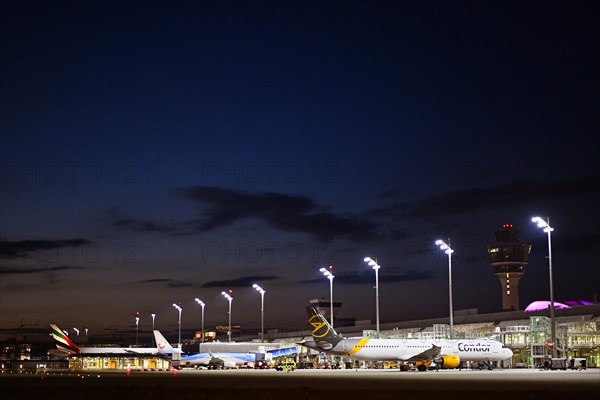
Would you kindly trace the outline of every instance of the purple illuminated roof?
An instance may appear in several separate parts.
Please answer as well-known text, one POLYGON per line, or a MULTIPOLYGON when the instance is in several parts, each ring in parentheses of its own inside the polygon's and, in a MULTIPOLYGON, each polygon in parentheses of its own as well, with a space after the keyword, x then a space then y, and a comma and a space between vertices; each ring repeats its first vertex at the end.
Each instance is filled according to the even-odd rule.
POLYGON ((583 300, 573 300, 571 301, 564 301, 563 303, 572 307, 581 306, 593 305, 593 303, 589 301, 583 300))
MULTIPOLYGON (((546 310, 550 308, 550 301, 534 301, 526 307, 524 311, 526 312, 530 312, 546 310)), ((572 307, 569 305, 555 301, 554 304, 554 309, 567 309, 572 307)))
MULTIPOLYGON (((555 309, 565 309, 574 307, 583 306, 593 305, 595 303, 585 300, 573 300, 569 301, 559 302, 554 302, 555 309)), ((524 312, 540 311, 545 310, 550 308, 550 301, 534 301, 525 308, 524 312)))

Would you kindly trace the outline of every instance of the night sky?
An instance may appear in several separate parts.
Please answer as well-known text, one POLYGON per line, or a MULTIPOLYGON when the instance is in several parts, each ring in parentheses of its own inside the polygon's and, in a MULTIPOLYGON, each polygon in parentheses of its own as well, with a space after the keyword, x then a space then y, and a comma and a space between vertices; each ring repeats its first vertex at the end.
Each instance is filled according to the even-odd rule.
POLYGON ((599 107, 598 8, 592 1, 487 2, 409 1, 321 2, 317 1, 113 2, 8 2, 1 3, 0 149, 0 327, 29 325, 132 329, 136 310, 141 314, 140 330, 151 327, 150 312, 156 312, 156 328, 175 331, 178 315, 171 303, 181 303, 183 329, 200 329, 200 312, 195 296, 206 302, 206 324, 227 324, 227 301, 220 292, 233 289, 232 321, 254 329, 260 326, 260 295, 250 286, 256 282, 265 288, 265 327, 305 330, 305 306, 311 298, 329 299, 329 282, 317 270, 333 264, 335 299, 343 302, 341 316, 375 320, 374 272, 362 258, 378 258, 381 322, 448 316, 448 261, 433 241, 452 238, 454 310, 476 308, 481 312, 501 311, 501 291, 484 249, 502 223, 512 223, 523 231, 523 240, 533 245, 530 263, 520 285, 520 306, 549 296, 546 234, 530 221, 533 216, 551 217, 555 300, 593 299, 600 290, 599 166, 598 157, 599 107))

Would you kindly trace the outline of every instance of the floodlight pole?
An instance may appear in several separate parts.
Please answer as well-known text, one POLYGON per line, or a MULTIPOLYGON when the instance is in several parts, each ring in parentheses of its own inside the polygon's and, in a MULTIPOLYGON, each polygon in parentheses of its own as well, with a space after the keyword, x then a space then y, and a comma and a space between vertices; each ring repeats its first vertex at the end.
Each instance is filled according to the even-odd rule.
POLYGON ((376 302, 376 333, 378 338, 380 337, 379 310, 379 302, 378 279, 378 271, 380 267, 377 262, 377 259, 374 260, 369 257, 365 257, 363 261, 368 263, 368 265, 372 267, 375 272, 375 280, 376 302))
POLYGON ((324 268, 320 268, 320 272, 327 278, 329 279, 330 285, 330 324, 332 329, 334 329, 334 314, 333 293, 333 280, 335 277, 328 269, 323 267, 324 268))
POLYGON ((261 339, 264 343, 264 296, 266 292, 261 286, 257 284, 253 284, 253 288, 258 292, 260 293, 261 297, 261 339))
POLYGON ((180 350, 182 346, 181 339, 181 320, 182 308, 178 305, 174 303, 173 306, 178 310, 179 316, 178 323, 179 327, 178 346, 180 350))
POLYGON ((231 342, 231 333, 232 335, 231 326, 231 312, 232 302, 233 298, 227 293, 224 290, 221 294, 227 299, 229 304, 228 307, 229 322, 228 331, 228 342, 231 342))
POLYGON ((201 352, 201 346, 203 342, 204 344, 204 319, 205 307, 205 303, 201 300, 199 298, 195 298, 195 302, 197 302, 201 307, 201 341, 199 347, 199 352, 201 352))
MULTIPOLYGON (((452 266, 451 255, 454 250, 447 244, 441 240, 436 240, 435 244, 439 246, 441 250, 443 250, 448 256, 449 290, 449 307, 450 313, 449 317, 450 327, 450 339, 453 339, 454 334, 453 323, 453 313, 452 290, 452 266)), ((450 242, 450 239, 447 240, 450 242)))
POLYGON ((152 346, 154 347, 156 346, 154 337, 155 323, 155 319, 156 315, 155 313, 151 313, 152 321, 152 346))
POLYGON ((551 331, 552 353, 552 357, 555 358, 557 357, 556 345, 555 312, 553 285, 552 258, 551 233, 554 229, 550 226, 549 221, 549 217, 546 217, 546 220, 540 217, 534 217, 531 222, 537 223, 538 227, 543 229, 547 233, 548 247, 548 258, 549 274, 550 296, 550 309, 551 331))

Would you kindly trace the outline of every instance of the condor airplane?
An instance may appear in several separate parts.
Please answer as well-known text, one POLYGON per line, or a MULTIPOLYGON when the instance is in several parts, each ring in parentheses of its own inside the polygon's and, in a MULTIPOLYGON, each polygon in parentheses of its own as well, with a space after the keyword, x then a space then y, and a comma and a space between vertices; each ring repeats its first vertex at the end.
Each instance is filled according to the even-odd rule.
POLYGON ((429 364, 433 362, 443 368, 457 368, 461 361, 499 361, 508 359, 512 357, 512 351, 504 346, 501 342, 489 339, 457 340, 386 339, 350 338, 344 338, 335 332, 321 313, 313 306, 307 307, 308 321, 312 329, 312 340, 304 341, 299 344, 314 350, 355 359, 375 361, 396 361, 415 364, 419 370, 425 370, 429 364))
POLYGON ((57 347, 57 353, 62 356, 95 355, 100 355, 104 354, 111 355, 139 355, 143 354, 162 355, 169 355, 175 353, 181 353, 181 349, 174 349, 158 330, 153 330, 157 347, 151 348, 131 347, 133 348, 113 347, 77 347, 59 327, 50 323, 51 333, 57 347))

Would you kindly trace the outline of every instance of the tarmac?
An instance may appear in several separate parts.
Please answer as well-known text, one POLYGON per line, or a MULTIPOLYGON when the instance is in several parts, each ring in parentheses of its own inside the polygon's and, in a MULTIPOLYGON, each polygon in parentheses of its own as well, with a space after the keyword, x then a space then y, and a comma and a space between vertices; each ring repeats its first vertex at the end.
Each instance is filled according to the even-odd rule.
POLYGON ((12 397, 22 399, 207 399, 211 397, 233 399, 352 399, 397 399, 409 395, 411 399, 431 396, 447 399, 484 399, 488 400, 527 399, 593 399, 600 393, 600 368, 586 370, 548 371, 532 369, 492 370, 446 370, 419 372, 415 371, 401 372, 397 370, 297 370, 289 372, 270 370, 225 370, 221 371, 193 370, 144 372, 140 371, 94 372, 0 373, 0 392, 5 400, 12 397))

